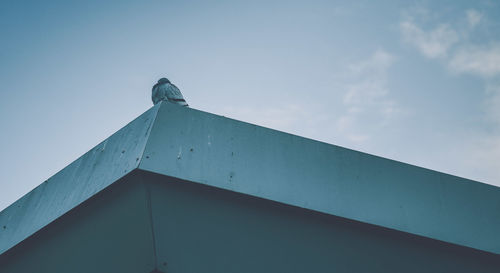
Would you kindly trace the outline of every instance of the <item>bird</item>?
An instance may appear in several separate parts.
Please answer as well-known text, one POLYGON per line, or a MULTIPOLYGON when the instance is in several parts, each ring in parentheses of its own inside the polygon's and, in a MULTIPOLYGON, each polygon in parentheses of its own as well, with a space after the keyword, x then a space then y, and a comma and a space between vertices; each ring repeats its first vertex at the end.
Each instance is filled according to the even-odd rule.
POLYGON ((162 78, 152 87, 152 100, 155 105, 161 101, 166 101, 187 107, 189 106, 183 97, 183 96, 179 89, 166 78, 162 78))

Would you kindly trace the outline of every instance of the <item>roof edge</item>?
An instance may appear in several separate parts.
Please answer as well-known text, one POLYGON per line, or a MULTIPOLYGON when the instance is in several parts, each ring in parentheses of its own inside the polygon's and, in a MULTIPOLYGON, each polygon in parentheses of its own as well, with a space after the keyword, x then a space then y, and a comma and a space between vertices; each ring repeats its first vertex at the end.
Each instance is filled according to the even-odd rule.
POLYGON ((500 254, 500 239, 497 235, 500 225, 498 214, 500 207, 500 188, 495 186, 336 146, 193 109, 182 107, 166 102, 160 108, 144 152, 144 158, 139 165, 139 169, 270 200, 429 238, 493 253, 500 254))
POLYGON ((0 212, 0 227, 5 227, 0 229, 0 255, 21 242, 77 206, 112 184, 119 179, 138 168, 141 159, 159 109, 161 105, 155 105, 135 119, 64 168, 22 197, 0 212))

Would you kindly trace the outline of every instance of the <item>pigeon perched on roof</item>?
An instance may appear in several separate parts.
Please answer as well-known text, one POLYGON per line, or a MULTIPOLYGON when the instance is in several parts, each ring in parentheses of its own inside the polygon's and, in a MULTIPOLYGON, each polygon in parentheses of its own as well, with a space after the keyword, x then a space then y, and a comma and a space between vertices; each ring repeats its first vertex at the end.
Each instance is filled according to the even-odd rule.
POLYGON ((152 87, 152 100, 154 104, 156 104, 161 101, 167 101, 183 106, 188 106, 179 89, 166 78, 162 78, 152 87))

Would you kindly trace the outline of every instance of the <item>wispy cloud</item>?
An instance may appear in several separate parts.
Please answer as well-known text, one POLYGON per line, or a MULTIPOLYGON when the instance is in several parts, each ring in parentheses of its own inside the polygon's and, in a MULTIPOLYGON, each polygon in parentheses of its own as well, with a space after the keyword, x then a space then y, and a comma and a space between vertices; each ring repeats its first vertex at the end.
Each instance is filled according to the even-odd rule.
POLYGON ((441 24, 429 31, 425 31, 410 20, 400 22, 400 29, 406 42, 414 46, 425 56, 429 58, 437 58, 446 56, 450 47, 459 41, 459 36, 455 30, 451 29, 449 25, 445 24, 441 24))
POLYGON ((485 108, 487 116, 489 120, 490 121, 498 127, 496 127, 500 132, 500 84, 489 84, 486 89, 488 98, 485 103, 485 108))
POLYGON ((477 176, 482 175, 496 185, 500 186, 500 116, 500 84, 496 83, 497 84, 488 84, 486 88, 486 99, 484 102, 485 117, 491 126, 486 132, 476 133, 472 136, 475 141, 470 150, 471 158, 471 165, 475 167, 480 173, 477 176))
POLYGON ((395 61, 395 57, 389 53, 383 50, 377 50, 368 59, 351 64, 349 68, 351 79, 345 86, 346 91, 343 97, 343 104, 347 110, 337 120, 337 128, 339 132, 346 136, 348 140, 355 144, 366 142, 371 139, 370 128, 374 126, 384 126, 392 116, 399 112, 399 108, 395 100, 390 99, 389 92, 387 85, 387 73, 389 69, 395 61), (360 121, 364 121, 362 125, 360 121))
POLYGON ((466 15, 467 21, 470 27, 474 27, 479 24, 483 16, 482 14, 475 10, 471 9, 466 11, 466 15))
POLYGON ((276 102, 272 104, 264 104, 260 106, 226 106, 218 112, 233 118, 292 133, 356 148, 361 148, 363 144, 371 140, 372 136, 377 129, 387 124, 400 110, 396 101, 390 98, 390 92, 387 86, 388 71, 396 60, 394 56, 384 50, 377 50, 363 60, 356 61, 347 66, 347 70, 332 93, 341 92, 341 100, 337 101, 337 94, 334 95, 336 101, 331 103, 325 102, 295 101, 291 98, 276 102), (332 115, 332 104, 339 108, 334 110, 339 115, 332 115))
POLYGON ((449 62, 449 68, 456 72, 473 74, 485 77, 491 77, 500 75, 500 44, 493 44, 495 45, 481 46, 466 46, 457 50, 453 55, 449 62))
MULTIPOLYGON (((453 46, 464 42, 464 39, 473 28, 480 24, 483 18, 483 14, 473 9, 465 11, 463 21, 468 25, 468 29, 460 29, 452 27, 449 23, 440 23, 433 27, 426 29, 416 23, 414 17, 409 16, 404 20, 399 25, 404 41, 416 47, 420 52, 420 53, 429 58, 438 58, 447 57, 449 52, 453 46)), ((423 12, 421 8, 417 14, 425 18, 429 17, 428 12, 423 12)))
MULTIPOLYGON (((486 180, 493 184, 500 185, 500 133, 500 80, 500 41, 491 41, 486 44, 479 44, 472 42, 469 38, 479 26, 483 20, 483 14, 475 10, 466 10, 461 18, 453 24, 438 22, 427 31, 417 24, 413 18, 403 20, 400 24, 401 33, 404 41, 414 45, 424 57, 435 59, 439 59, 439 63, 457 75, 468 74, 481 77, 486 87, 484 91, 483 112, 484 113, 482 122, 489 124, 486 129, 474 131, 463 128, 460 133, 449 137, 449 139, 461 147, 460 152, 456 150, 449 150, 445 154, 457 158, 456 164, 463 167, 458 170, 469 169, 468 173, 461 174, 486 180), (468 28, 459 27, 464 25, 468 28)), ((425 14, 425 21, 429 15, 425 14)))
POLYGON ((394 63, 394 57, 390 54, 382 50, 378 50, 367 60, 356 63, 349 66, 349 70, 353 74, 357 81, 348 85, 348 91, 343 98, 344 105, 362 105, 364 106, 378 103, 376 98, 384 97, 388 92, 386 87, 387 73, 387 69, 394 63))
POLYGON ((500 74, 500 43, 495 43, 488 45, 479 45, 471 44, 467 39, 469 35, 477 25, 481 22, 483 15, 475 10, 471 9, 464 12, 464 17, 461 19, 463 24, 465 21, 470 28, 458 31, 459 27, 454 27, 447 23, 437 23, 436 26, 426 31, 416 23, 414 17, 409 17, 400 23, 400 28, 404 41, 416 47, 423 56, 433 59, 438 57, 445 62, 450 70, 456 73, 467 73, 477 75, 484 77, 492 77, 500 74))

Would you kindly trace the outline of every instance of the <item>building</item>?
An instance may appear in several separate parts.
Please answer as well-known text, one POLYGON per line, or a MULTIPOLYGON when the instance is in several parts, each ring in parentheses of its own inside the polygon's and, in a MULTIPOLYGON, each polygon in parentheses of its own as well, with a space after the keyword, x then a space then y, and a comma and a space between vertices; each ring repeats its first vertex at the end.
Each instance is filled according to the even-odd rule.
POLYGON ((161 102, 153 107, 0 213, 0 272, 119 272, 124 273, 249 272, 500 272, 500 188, 493 186, 269 129, 165 102, 161 102))

